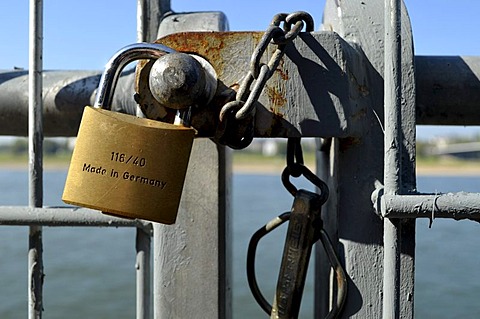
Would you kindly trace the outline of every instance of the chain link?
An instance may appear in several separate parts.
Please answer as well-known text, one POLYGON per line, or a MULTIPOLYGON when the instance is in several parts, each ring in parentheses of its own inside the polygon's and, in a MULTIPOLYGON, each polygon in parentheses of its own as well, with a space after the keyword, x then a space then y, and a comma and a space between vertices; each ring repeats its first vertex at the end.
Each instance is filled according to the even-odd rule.
POLYGON ((317 176, 304 165, 304 161, 300 137, 289 137, 287 143, 287 154, 286 159, 287 165, 282 173, 282 182, 285 188, 295 197, 298 189, 290 182, 290 177, 298 177, 303 176, 317 187, 320 192, 322 204, 327 200, 329 192, 328 186, 317 176))
POLYGON ((288 14, 282 13, 275 15, 252 55, 248 72, 241 82, 235 100, 227 103, 222 107, 219 117, 220 121, 218 141, 233 148, 238 149, 247 147, 253 139, 254 130, 255 106, 267 82, 272 76, 278 67, 283 57, 287 44, 293 41, 305 26, 307 32, 312 32, 314 28, 313 18, 306 12, 301 11, 288 14), (270 43, 276 44, 276 48, 267 64, 260 62, 265 55, 270 43), (283 23, 283 29, 279 26, 283 23))
POLYGON ((301 137, 289 137, 287 143, 287 149, 286 160, 287 166, 292 177, 297 177, 301 176, 301 168, 304 164, 303 154, 301 144, 301 137))

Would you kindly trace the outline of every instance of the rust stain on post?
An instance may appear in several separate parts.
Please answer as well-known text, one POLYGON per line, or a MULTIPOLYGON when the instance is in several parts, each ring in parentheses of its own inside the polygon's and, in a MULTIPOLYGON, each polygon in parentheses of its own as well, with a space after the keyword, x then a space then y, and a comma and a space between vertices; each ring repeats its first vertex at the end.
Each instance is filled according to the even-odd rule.
POLYGON ((282 58, 276 71, 275 70, 275 74, 279 76, 279 77, 285 81, 287 81, 289 78, 288 70, 284 67, 284 58, 282 58))
MULTIPOLYGON (((336 53, 344 43, 338 41, 337 35, 329 33, 312 34, 308 44, 300 37, 294 40, 291 52, 283 57, 273 75, 268 81, 259 97, 255 119, 255 137, 316 136, 336 136, 345 137, 349 127, 347 121, 351 118, 351 114, 343 115, 350 99, 349 84, 342 76, 345 70, 333 71, 323 74, 324 60, 337 57, 336 53), (321 54, 313 52, 311 45, 316 40, 326 51, 321 54), (335 90, 321 88, 318 92, 317 85, 335 83, 335 90), (342 116, 340 125, 327 121, 331 118, 337 119, 340 109, 342 116), (325 125, 314 125, 321 120, 325 125)), ((156 41, 177 51, 199 55, 208 61, 216 71, 218 81, 215 96, 210 103, 192 110, 192 125, 198 132, 198 137, 213 137, 218 127, 218 115, 223 105, 234 99, 237 88, 249 70, 253 52, 263 36, 264 32, 189 32, 172 34, 156 41)), ((143 61, 137 65, 135 84, 137 94, 135 98, 148 118, 164 121, 174 118, 175 112, 161 106, 151 95, 149 85, 149 72, 151 63, 143 61)), ((277 48, 273 43, 261 58, 261 63, 266 63, 277 48)), ((345 45, 345 50, 353 50, 345 45)))
POLYGON ((269 110, 276 115, 279 115, 283 117, 283 112, 282 114, 281 109, 286 107, 287 103, 287 99, 286 99, 284 90, 281 88, 275 85, 276 86, 270 86, 266 85, 265 88, 266 93, 269 99, 270 105, 269 110))
MULTIPOLYGON (((262 37, 263 32, 183 32, 169 35, 156 41, 177 51, 201 56, 211 64, 217 73, 218 81, 217 91, 214 98, 207 108, 218 110, 229 100, 236 98, 234 93, 243 77, 249 69, 250 57, 255 47, 262 37)), ((148 117, 164 121, 169 121, 174 117, 175 112, 161 106, 151 94, 149 86, 149 76, 152 62, 146 60, 138 62, 135 81, 135 89, 137 93, 135 97, 136 101, 148 117)), ((199 130, 199 136, 213 136, 217 120, 215 112, 205 112, 206 107, 199 111, 203 118, 199 130)), ((279 91, 272 96, 273 103, 285 105, 286 101, 279 91)), ((196 116, 192 113, 192 123, 194 127, 199 123, 196 116)))
MULTIPOLYGON (((177 33, 158 40, 156 42, 166 45, 178 51, 182 52, 198 54, 207 60, 213 66, 221 80, 227 65, 238 65, 239 60, 232 64, 232 60, 236 59, 240 56, 232 54, 239 51, 247 50, 251 47, 253 53, 253 48, 259 41, 263 33, 259 32, 189 32, 187 33, 177 33)), ((245 67, 249 66, 245 61, 245 67)))

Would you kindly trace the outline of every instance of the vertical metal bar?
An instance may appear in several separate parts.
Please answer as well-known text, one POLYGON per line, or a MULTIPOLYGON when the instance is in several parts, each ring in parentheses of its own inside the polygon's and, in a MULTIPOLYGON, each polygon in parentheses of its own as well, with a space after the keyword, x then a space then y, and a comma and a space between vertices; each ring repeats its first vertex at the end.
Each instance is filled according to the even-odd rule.
MULTIPOLYGON (((402 89, 401 76, 402 72, 401 55, 401 0, 385 0, 385 47, 384 84, 385 92, 384 96, 385 108, 385 130, 384 185, 386 194, 399 194, 401 190, 401 163, 402 137, 400 128, 401 122, 401 103, 402 89)), ((383 286, 383 319, 400 318, 400 252, 401 226, 399 220, 385 218, 384 223, 384 263, 383 286)))
POLYGON ((139 228, 136 229, 136 271, 137 275, 136 284, 136 319, 145 319, 150 318, 151 308, 150 302, 151 290, 151 267, 150 263, 151 249, 151 239, 150 234, 139 228))
POLYGON ((137 0, 137 42, 153 42, 157 37, 160 22, 164 15, 171 11, 171 0, 137 0))
MULTIPOLYGON (((171 11, 171 0, 137 0, 137 42, 152 42, 156 40, 160 22, 165 15, 171 11)), ((145 117, 140 107, 136 107, 136 116, 141 117, 145 117)))
MULTIPOLYGON (((136 232, 136 319, 144 319, 151 318, 151 239, 150 234, 146 233, 143 229, 137 227, 136 232)), ((159 22, 149 16, 152 14, 151 10, 155 3, 163 2, 156 0, 137 0, 137 42, 145 42, 152 41, 150 35, 152 31, 156 34, 159 22)), ((136 115, 140 117, 144 117, 140 107, 137 107, 136 115)))
MULTIPOLYGON (((148 34, 147 35, 148 26, 149 0, 137 0, 137 42, 146 42, 148 34)), ((145 116, 140 108, 137 104, 136 109, 136 116, 144 118, 145 116)), ((138 236, 138 230, 137 232, 137 238, 138 236)), ((138 294, 137 297, 138 299, 138 294)))
MULTIPOLYGON (((338 185, 337 179, 338 175, 338 139, 317 139, 316 166, 317 175, 329 186, 330 191, 328 200, 322 208, 323 229, 329 234, 334 245, 338 245, 339 240, 338 235, 338 197, 337 193, 338 185)), ((315 261, 314 265, 315 269, 314 290, 314 318, 325 318, 331 309, 332 302, 335 298, 336 289, 333 278, 332 268, 329 262, 327 253, 320 242, 315 245, 315 261)))
POLYGON ((391 219, 385 218, 384 223, 384 264, 383 287, 383 318, 386 319, 400 318, 399 310, 400 300, 400 239, 401 227, 399 219, 391 219))
MULTIPOLYGON (((192 149, 177 220, 175 225, 166 226, 154 223, 153 248, 153 313, 154 319, 175 318, 214 318, 231 319, 231 272, 230 207, 229 203, 230 193, 231 159, 225 147, 218 146, 207 139, 195 139, 192 149)), ((164 20, 162 37, 174 32, 191 31, 196 25, 194 19, 202 19, 205 30, 227 31, 223 27, 229 26, 224 14, 212 13, 203 13, 203 17, 184 15, 176 21, 164 20)))
POLYGON ((154 224, 153 251, 153 295, 154 299, 153 312, 155 319, 178 318, 214 318, 231 319, 231 235, 229 219, 230 169, 230 158, 224 147, 216 145, 207 139, 196 139, 193 146, 178 215, 175 225, 154 224), (208 192, 204 186, 208 184, 208 192), (196 169, 201 166, 201 170, 196 169))
MULTIPOLYGON (((42 96, 42 77, 43 27, 43 0, 30 0, 29 45, 29 207, 43 207, 43 124, 42 115, 43 111, 42 96)), ((29 296, 28 301, 29 305, 28 318, 33 319, 41 318, 43 301, 42 295, 43 283, 43 257, 42 230, 41 226, 30 226, 29 239, 28 268, 28 284, 29 296)))
POLYGON ((147 26, 146 28, 147 19, 146 19, 148 12, 148 0, 137 0, 137 42, 145 42, 146 40, 146 32, 147 26))

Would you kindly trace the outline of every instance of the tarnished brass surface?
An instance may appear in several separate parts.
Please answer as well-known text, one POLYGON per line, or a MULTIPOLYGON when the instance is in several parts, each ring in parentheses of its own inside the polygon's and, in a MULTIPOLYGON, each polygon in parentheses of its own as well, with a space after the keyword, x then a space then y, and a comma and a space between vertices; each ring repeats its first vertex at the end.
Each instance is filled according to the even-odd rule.
POLYGON ((168 224, 174 223, 176 218, 192 144, 195 133, 194 129, 151 120, 91 107, 86 107, 84 112, 70 166, 62 199, 67 203, 100 210, 106 213, 128 218, 138 218, 168 224))

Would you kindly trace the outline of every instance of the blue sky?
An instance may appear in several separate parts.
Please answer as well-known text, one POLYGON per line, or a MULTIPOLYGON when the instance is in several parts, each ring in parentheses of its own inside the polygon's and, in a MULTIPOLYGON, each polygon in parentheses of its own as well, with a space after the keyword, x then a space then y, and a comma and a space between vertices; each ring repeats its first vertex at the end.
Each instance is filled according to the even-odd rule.
MULTIPOLYGON (((44 0, 44 69, 102 69, 104 64, 117 49, 136 41, 136 0, 102 0, 62 1, 44 0)), ((480 9, 480 1, 466 0, 405 0, 412 22, 416 55, 480 55, 480 43, 477 39, 477 33, 480 28, 480 20, 478 16, 480 9)), ((263 0, 252 1, 210 0, 194 1, 190 0, 172 0, 173 11, 223 11, 228 17, 231 30, 264 30, 275 13, 302 10, 310 12, 316 21, 316 29, 320 26, 325 0, 314 1, 310 0, 281 1, 263 0)), ((0 23, 0 69, 10 69, 14 66, 28 68, 28 1, 13 1, 1 0, 0 5, 1 18, 0 23)), ((419 137, 451 132, 450 128, 435 129, 419 127, 419 137)), ((463 134, 480 131, 477 127, 469 130, 455 128, 454 132, 463 134)))

